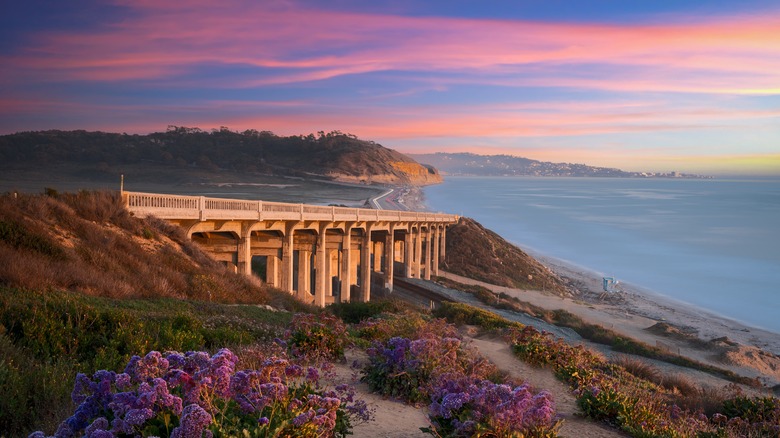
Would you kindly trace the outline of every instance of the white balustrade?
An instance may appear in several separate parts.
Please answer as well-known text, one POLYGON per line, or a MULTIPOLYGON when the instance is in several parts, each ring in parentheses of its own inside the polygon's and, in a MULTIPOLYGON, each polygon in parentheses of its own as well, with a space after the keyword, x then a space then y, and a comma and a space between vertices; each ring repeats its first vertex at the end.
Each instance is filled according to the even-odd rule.
POLYGON ((371 221, 436 222, 451 223, 458 221, 458 216, 454 215, 435 213, 337 207, 287 203, 230 199, 134 192, 123 192, 126 208, 133 214, 143 217, 152 215, 163 219, 238 220, 318 220, 341 221, 371 221))

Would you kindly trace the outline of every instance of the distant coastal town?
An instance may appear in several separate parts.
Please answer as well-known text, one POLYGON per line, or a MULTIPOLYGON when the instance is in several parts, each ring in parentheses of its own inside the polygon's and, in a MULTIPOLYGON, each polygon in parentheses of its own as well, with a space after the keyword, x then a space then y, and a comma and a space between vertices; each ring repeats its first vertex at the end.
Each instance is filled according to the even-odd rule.
POLYGON ((709 179, 713 176, 701 175, 674 171, 664 172, 635 172, 612 168, 591 166, 583 164, 545 162, 511 155, 481 155, 470 153, 439 153, 427 154, 407 154, 421 163, 433 166, 443 175, 464 176, 528 176, 551 177, 614 177, 637 178, 678 178, 709 179))

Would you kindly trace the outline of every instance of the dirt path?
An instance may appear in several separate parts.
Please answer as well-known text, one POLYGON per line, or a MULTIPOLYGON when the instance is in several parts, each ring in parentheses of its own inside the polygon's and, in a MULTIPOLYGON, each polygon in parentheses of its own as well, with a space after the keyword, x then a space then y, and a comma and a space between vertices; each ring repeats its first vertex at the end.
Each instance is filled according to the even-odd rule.
POLYGON ((349 365, 354 360, 364 361, 366 357, 364 353, 354 350, 347 351, 347 363, 336 363, 334 386, 341 383, 351 384, 356 389, 356 398, 364 400, 370 408, 375 409, 375 421, 354 425, 352 433, 355 438, 414 438, 431 437, 424 433, 419 429, 429 425, 425 410, 407 404, 402 401, 389 399, 371 392, 367 384, 360 382, 355 370, 351 369, 349 365))
POLYGON ((516 358, 512 353, 509 346, 504 341, 487 339, 471 339, 470 345, 478 349, 481 354, 492 362, 501 370, 508 373, 513 377, 526 381, 539 390, 544 389, 552 393, 555 401, 558 413, 563 417, 564 421, 558 435, 563 438, 590 438, 613 437, 626 437, 626 435, 605 425, 596 423, 580 416, 580 410, 576 403, 576 399, 567 385, 556 378, 551 370, 536 368, 529 365, 516 358))

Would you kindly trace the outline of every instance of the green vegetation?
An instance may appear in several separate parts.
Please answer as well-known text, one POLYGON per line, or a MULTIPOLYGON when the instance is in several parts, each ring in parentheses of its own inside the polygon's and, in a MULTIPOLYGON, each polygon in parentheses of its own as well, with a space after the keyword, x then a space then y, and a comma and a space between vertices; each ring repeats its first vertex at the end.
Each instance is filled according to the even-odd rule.
POLYGON ((509 321, 493 313, 467 304, 459 303, 442 302, 440 306, 434 311, 434 315, 438 317, 444 318, 457 325, 474 325, 489 330, 508 328, 512 327, 519 328, 524 327, 520 323, 509 321))
POLYGON ((197 128, 170 126, 167 131, 141 135, 82 131, 58 131, 24 132, 0 136, 0 163, 11 163, 17 168, 37 169, 41 167, 66 164, 88 170, 96 178, 109 178, 120 173, 117 169, 129 166, 143 166, 147 168, 186 170, 190 174, 197 172, 213 173, 223 170, 242 173, 309 177, 313 174, 324 175, 340 174, 362 179, 369 178, 373 175, 393 176, 399 183, 437 182, 441 180, 434 170, 423 167, 407 156, 370 141, 360 140, 356 136, 336 131, 296 136, 278 136, 269 131, 246 130, 242 132, 235 132, 225 127, 208 131, 197 128))
POLYGON ((527 362, 540 366, 549 366, 563 380, 570 384, 578 396, 577 402, 586 416, 615 425, 635 437, 697 437, 776 436, 780 433, 780 402, 774 398, 744 398, 736 387, 714 394, 716 403, 715 413, 707 412, 705 408, 712 408, 712 399, 706 405, 697 403, 702 399, 697 391, 682 392, 675 386, 665 388, 651 380, 657 380, 653 373, 630 364, 611 363, 583 346, 570 346, 561 340, 540 332, 532 327, 527 327, 522 330, 514 330, 509 337, 515 354, 527 362))
POLYGON ((397 300, 374 300, 367 302, 333 303, 326 308, 335 315, 342 319, 345 323, 356 324, 369 318, 375 317, 383 313, 397 313, 405 309, 412 309, 409 305, 397 300))
POLYGON ((119 370, 135 353, 153 350, 166 351, 215 350, 219 348, 269 342, 282 334, 290 319, 290 313, 274 312, 253 306, 234 306, 168 299, 148 300, 117 300, 59 291, 33 291, 0 286, 0 374, 0 392, 7 395, 0 399, 0 429, 14 435, 30 431, 30 427, 51 429, 72 406, 68 396, 77 371, 102 369, 119 370))

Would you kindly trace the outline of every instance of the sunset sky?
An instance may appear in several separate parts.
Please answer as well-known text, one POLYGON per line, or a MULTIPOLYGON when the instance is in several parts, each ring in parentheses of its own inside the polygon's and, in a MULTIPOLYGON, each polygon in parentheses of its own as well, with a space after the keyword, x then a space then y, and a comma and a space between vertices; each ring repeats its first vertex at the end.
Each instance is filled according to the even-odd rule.
POLYGON ((521 0, 479 2, 471 0, 373 2, 369 1, 152 0, 68 1, 21 0, 0 5, 0 134, 45 129, 79 129, 137 133, 164 131, 167 126, 269 130, 281 136, 340 130, 406 153, 447 152, 504 153, 542 160, 574 162, 632 170, 696 172, 714 174, 780 174, 780 5, 779 1, 621 1, 521 0))

